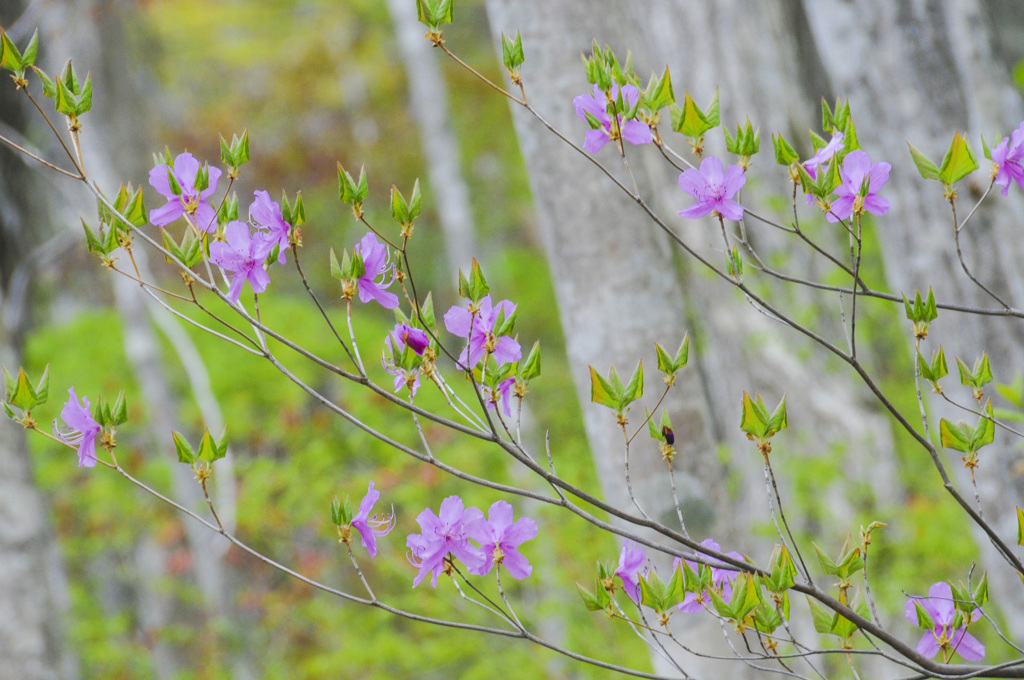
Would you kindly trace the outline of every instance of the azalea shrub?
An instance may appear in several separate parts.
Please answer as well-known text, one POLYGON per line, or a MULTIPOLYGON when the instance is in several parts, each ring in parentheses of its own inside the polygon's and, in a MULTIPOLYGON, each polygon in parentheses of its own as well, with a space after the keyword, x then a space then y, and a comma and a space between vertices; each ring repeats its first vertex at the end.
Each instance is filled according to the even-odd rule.
MULTIPOLYGON (((312 579, 254 548, 221 521, 207 485, 227 451, 228 437, 205 432, 197 443, 180 433, 167 433, 168 452, 193 471, 207 505, 205 513, 161 495, 117 459, 117 433, 128 421, 125 396, 80 395, 73 384, 51 434, 32 415, 49 398, 49 376, 5 369, 4 411, 11 420, 76 452, 78 465, 122 477, 270 566, 342 599, 416 621, 536 643, 579 662, 629 675, 660 677, 544 638, 507 585, 536 577, 537 556, 530 542, 545 530, 526 510, 548 505, 616 536, 622 552, 598 564, 586 582, 564 584, 578 593, 580 607, 601 614, 643 640, 677 674, 686 675, 686 641, 673 621, 697 616, 722 625, 737 660, 802 678, 816 673, 819 657, 843 657, 855 674, 855 656, 872 657, 907 669, 915 677, 1024 677, 1024 654, 991 614, 987 575, 970 567, 905 600, 905 630, 896 630, 876 612, 866 566, 873 533, 885 526, 882 520, 863 527, 836 558, 795 538, 784 519, 785 499, 774 482, 772 443, 789 426, 785 399, 770 407, 759 394, 737 394, 741 428, 763 461, 775 548, 760 560, 745 546, 721 546, 714 537, 691 537, 677 499, 678 525, 665 524, 631 508, 617 507, 560 475, 550 450, 532 450, 520 433, 531 382, 541 378, 541 346, 518 335, 515 290, 494 294, 476 259, 454 278, 461 301, 437 316, 432 295, 416 285, 414 233, 424 200, 417 182, 407 195, 392 186, 389 210, 395 224, 375 224, 367 217, 368 177, 338 165, 338 194, 364 232, 360 239, 312 255, 313 265, 331 273, 340 305, 324 305, 300 266, 306 217, 301 193, 275 202, 268 188, 256 190, 245 208, 231 188, 249 159, 248 133, 221 140, 220 160, 166 152, 156 158, 147 183, 164 204, 149 210, 141 186, 98 187, 90 180, 79 142, 93 97, 90 78, 80 79, 70 61, 61 74, 48 74, 35 65, 38 39, 20 47, 0 30, 0 64, 45 117, 60 116, 67 128, 66 157, 56 164, 1 140, 95 193, 99 219, 85 219, 86 248, 108 269, 135 280, 149 296, 189 323, 242 351, 268 362, 325 410, 421 464, 506 497, 481 510, 454 494, 438 499, 413 517, 400 517, 371 480, 355 511, 351 499, 325 499, 324 507, 363 590, 349 592, 312 579), (405 547, 408 583, 429 599, 451 590, 489 619, 443 620, 393 606, 379 597, 359 565, 376 558, 384 540, 405 547), (281 276, 298 276, 336 345, 336 356, 313 352, 264 317, 259 306, 281 276), (416 425, 417 444, 401 442, 356 417, 345 405, 291 370, 278 355, 283 346, 318 371, 371 393, 416 425), (438 429, 518 462, 538 483, 509 484, 461 468, 446 458, 438 429), (180 278, 173 291, 117 262, 133 262, 135 248, 148 248, 164 257, 180 278), (356 341, 361 318, 392 314, 394 325, 371 346, 356 341), (993 662, 979 636, 1000 640, 999 662, 993 662), (424 408, 425 390, 440 396, 443 408, 424 408), (34 90, 40 90, 55 113, 45 113, 34 90)), ((599 164, 623 162, 649 144, 678 172, 678 217, 709 222, 724 243, 724 263, 700 262, 767 314, 817 340, 812 328, 789 317, 747 280, 768 273, 744 264, 751 247, 737 226, 747 220, 794 231, 763 216, 742 195, 762 138, 749 122, 724 134, 728 160, 705 152, 706 136, 719 130, 718 99, 700 109, 688 93, 678 103, 668 69, 644 87, 630 65, 595 43, 580 76, 582 94, 572 100, 580 127, 558 133, 562 141, 599 164)), ((833 257, 847 279, 838 293, 900 300, 860 282, 866 216, 884 219, 890 208, 887 184, 892 167, 861 150, 848 103, 823 105, 824 134, 812 133, 813 155, 803 160, 781 133, 771 136, 775 162, 788 169, 795 219, 798 206, 842 230, 850 242, 849 262, 833 257)), ((962 407, 974 424, 939 419, 939 447, 927 435, 930 419, 922 402, 918 429, 902 418, 908 433, 949 481, 938 447, 961 452, 977 498, 978 451, 994 441, 996 428, 1012 432, 983 395, 993 378, 986 360, 959 372, 977 404, 962 407)), ((642 363, 628 380, 591 368, 593 408, 605 408, 626 439, 626 456, 636 435, 648 434, 672 475, 676 440, 669 413, 645 401, 642 363)), ((941 346, 927 360, 921 350, 942 304, 929 289, 901 299, 918 360, 907 380, 939 392, 948 372, 941 346)), ((983 144, 992 176, 975 206, 1024 185, 1024 122, 1006 138, 983 144)), ((945 200, 956 209, 955 185, 981 168, 970 142, 957 132, 941 165, 910 148, 921 178, 940 182, 945 200)), ((1024 545, 1024 510, 1017 506, 1018 535, 1002 535, 950 480, 944 487, 992 542, 1008 568, 1024 578, 1018 545, 1024 545)), ((513 89, 488 81, 493 90, 531 112, 520 70, 526 52, 519 35, 502 38, 503 61, 513 89)), ((424 0, 417 5, 430 42, 460 63, 441 37, 452 16, 450 1, 424 0)), ((684 329, 676 350, 655 346, 666 393, 688 365, 690 346, 684 329)), ((645 206, 650 228, 661 228, 687 253, 694 254, 668 220, 645 206)), ((900 413, 870 374, 857 370, 893 416, 900 413)), ((821 346, 856 367, 854 352, 820 341, 821 346)), ((1021 318, 1024 313, 1005 305, 1000 314, 1021 318)), ((638 197, 619 184, 627 201, 638 197)))

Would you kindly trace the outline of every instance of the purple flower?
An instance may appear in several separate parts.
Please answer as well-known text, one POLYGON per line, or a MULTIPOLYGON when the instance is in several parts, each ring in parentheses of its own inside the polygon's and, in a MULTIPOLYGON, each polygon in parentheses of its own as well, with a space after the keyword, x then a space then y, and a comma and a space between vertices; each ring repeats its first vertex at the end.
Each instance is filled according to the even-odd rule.
POLYGON ((284 221, 279 204, 271 199, 267 191, 256 190, 254 194, 255 198, 249 209, 249 219, 255 226, 268 232, 259 236, 269 244, 268 253, 272 251, 274 245, 278 245, 279 249, 278 264, 284 264, 286 260, 285 253, 290 244, 288 239, 289 225, 284 221))
POLYGON ((511 407, 510 400, 512 387, 515 383, 515 377, 509 377, 498 384, 496 388, 484 388, 487 397, 486 404, 487 408, 493 410, 500 403, 502 410, 507 417, 511 417, 511 407))
POLYGON ((385 370, 394 377, 394 388, 396 393, 404 387, 408 387, 413 398, 420 385, 420 372, 419 367, 420 361, 414 360, 415 366, 402 366, 405 347, 409 347, 415 355, 422 356, 429 344, 430 338, 424 330, 416 328, 404 323, 397 323, 393 330, 389 332, 385 339, 386 349, 382 357, 382 364, 385 370))
POLYGON ((245 222, 233 221, 227 225, 225 232, 226 242, 216 241, 210 245, 209 262, 233 273, 227 297, 232 304, 237 303, 244 283, 248 280, 255 293, 262 293, 271 280, 264 269, 263 264, 273 245, 261 238, 258 233, 254 236, 245 222))
POLYGON ((1002 188, 1002 195, 1007 196, 1011 180, 1015 181, 1024 189, 1024 121, 1022 121, 1017 129, 1012 132, 1009 138, 1001 140, 999 144, 991 150, 991 159, 997 164, 998 169, 994 182, 1002 188))
POLYGON ((90 411, 90 403, 87 397, 82 397, 82 404, 79 404, 74 388, 69 388, 69 400, 65 403, 61 413, 61 418, 71 431, 67 432, 60 431, 54 423, 54 432, 58 439, 70 445, 78 445, 79 467, 94 467, 97 461, 95 441, 102 428, 93 418, 90 411))
POLYGON ((420 386, 420 373, 419 368, 413 369, 406 369, 384 360, 381 360, 386 371, 394 377, 393 381, 394 391, 398 392, 404 387, 408 387, 411 395, 414 398, 420 386))
POLYGON ((431 585, 436 587, 438 576, 445 571, 445 558, 450 555, 463 562, 472 573, 486 563, 486 557, 468 541, 469 534, 478 532, 477 523, 485 521, 482 512, 476 508, 465 508, 462 500, 457 496, 450 496, 441 503, 439 515, 435 515, 428 507, 416 517, 423 533, 409 535, 406 542, 409 549, 408 560, 420 570, 412 586, 417 586, 428 573, 432 574, 431 585))
POLYGON ((215 167, 209 167, 209 186, 200 192, 195 189, 196 176, 201 166, 191 153, 182 153, 175 158, 173 168, 167 165, 157 165, 149 172, 149 183, 163 196, 169 201, 166 205, 150 212, 150 222, 158 226, 166 226, 184 215, 195 228, 201 231, 213 232, 217 227, 216 212, 207 200, 215 192, 217 183, 221 175, 221 170, 215 167), (181 189, 181 195, 175 195, 171 188, 168 174, 172 174, 181 189))
POLYGON ((831 160, 836 153, 842 146, 844 139, 844 133, 836 131, 827 145, 819 149, 814 156, 803 163, 803 166, 813 179, 817 179, 817 168, 821 165, 828 165, 831 160))
POLYGON ((641 593, 638 581, 638 577, 646 561, 644 549, 632 541, 625 544, 620 554, 619 565, 614 574, 622 580, 624 592, 639 606, 641 593))
POLYGON ((355 252, 361 254, 366 272, 358 280, 358 288, 360 301, 365 303, 373 299, 387 309, 393 309, 399 306, 399 299, 396 295, 385 290, 395 281, 395 269, 389 258, 387 246, 380 243, 372 232, 368 232, 354 248, 355 252), (384 283, 389 273, 392 277, 384 283))
MULTIPOLYGON (((607 101, 604 91, 594 84, 594 94, 582 94, 574 98, 573 102, 578 117, 583 120, 587 120, 586 113, 589 113, 601 123, 602 127, 590 130, 586 133, 583 147, 587 152, 596 153, 608 142, 619 136, 634 145, 649 144, 654 140, 649 126, 638 120, 622 121, 622 112, 618 112, 617 119, 618 134, 612 128, 612 120, 607 110, 607 101)), ((636 104, 639 94, 637 87, 626 84, 622 89, 625 104, 630 110, 636 104)), ((617 100, 619 89, 618 84, 612 84, 611 99, 617 100)))
POLYGON ((377 554, 376 537, 387 535, 394 528, 395 522, 394 514, 386 515, 375 515, 371 518, 369 514, 381 493, 374 489, 374 482, 370 481, 367 493, 361 501, 358 512, 351 521, 351 526, 359 531, 362 544, 372 558, 377 554))
POLYGON ((956 651, 965 659, 973 661, 982 659, 985 653, 984 645, 966 631, 967 623, 977 620, 981 615, 980 610, 975 609, 969 620, 957 629, 953 629, 956 610, 950 585, 945 582, 938 582, 929 587, 929 598, 913 597, 908 600, 905 612, 908 619, 920 625, 915 602, 919 603, 935 624, 934 629, 925 633, 916 646, 916 651, 925 657, 932 658, 942 649, 948 653, 956 651))
POLYGON ((702 162, 699 170, 692 168, 685 170, 679 177, 678 182, 681 189, 695 198, 696 203, 678 213, 687 218, 698 218, 714 212, 727 219, 738 220, 743 216, 743 207, 731 199, 745 185, 746 177, 741 166, 732 164, 723 174, 722 160, 709 155, 702 162))
MULTIPOLYGON (((814 156, 803 163, 803 167, 813 179, 817 179, 817 170, 820 165, 828 165, 837 152, 842 146, 844 138, 844 133, 836 131, 827 145, 819 149, 814 156)), ((807 194, 807 199, 808 205, 813 205, 815 197, 811 194, 807 194)))
MULTIPOLYGON (((730 600, 732 595, 732 581, 739 572, 735 570, 710 566, 712 584, 726 601, 730 600)), ((679 610, 688 613, 694 613, 700 611, 703 607, 704 598, 703 594, 688 592, 685 597, 683 602, 678 605, 679 610)), ((721 546, 711 538, 703 540, 700 545, 716 552, 721 552, 721 546)), ((743 560, 743 556, 739 552, 731 551, 724 554, 739 560, 743 560)), ((687 564, 695 571, 699 570, 699 565, 693 561, 687 560, 687 564)), ((680 558, 676 558, 673 563, 673 571, 681 563, 680 558)))
POLYGON ((428 335, 424 330, 416 328, 404 323, 397 323, 392 331, 390 331, 386 339, 386 343, 389 349, 393 351, 395 355, 400 355, 406 346, 410 347, 416 355, 422 356, 424 351, 429 344, 430 340, 428 335))
POLYGON ((880 216, 886 214, 890 208, 890 202, 876 194, 888 179, 891 168, 890 163, 880 162, 872 164, 866 152, 859 150, 848 153, 840 170, 841 183, 835 190, 837 197, 831 204, 831 210, 825 216, 829 222, 834 223, 865 211, 880 216))
POLYGON ((459 359, 460 364, 465 368, 474 367, 486 353, 492 353, 499 365, 519 361, 521 357, 521 347, 515 339, 507 336, 495 337, 493 328, 501 311, 506 319, 513 314, 516 305, 507 300, 503 300, 493 307, 489 294, 478 302, 478 309, 474 315, 469 309, 453 305, 444 316, 445 325, 449 332, 459 337, 468 338, 468 346, 464 347, 459 359))
POLYGON ((489 573, 496 562, 504 566, 513 578, 522 579, 530 575, 533 569, 528 560, 517 550, 521 544, 538 536, 538 527, 533 519, 522 517, 513 523, 513 507, 505 501, 496 501, 489 509, 487 521, 477 523, 471 530, 471 537, 481 543, 480 549, 485 557, 484 565, 475 569, 471 569, 471 573, 482 575, 489 573))

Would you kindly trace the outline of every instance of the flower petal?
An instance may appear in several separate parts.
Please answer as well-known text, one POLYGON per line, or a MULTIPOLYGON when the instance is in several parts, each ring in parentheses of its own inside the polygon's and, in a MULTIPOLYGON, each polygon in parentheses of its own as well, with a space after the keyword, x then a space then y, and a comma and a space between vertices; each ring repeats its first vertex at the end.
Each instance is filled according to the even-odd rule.
POLYGON ((652 143, 653 137, 649 126, 637 120, 631 120, 624 123, 621 128, 621 135, 624 140, 629 142, 634 145, 640 145, 652 143))
POLYGON ((150 211, 149 219, 152 224, 158 226, 165 226, 170 224, 175 221, 183 215, 184 211, 179 199, 176 196, 165 205, 159 208, 150 211))
POLYGON ((966 660, 975 661, 982 659, 985 654, 985 646, 962 627, 954 635, 952 644, 958 654, 966 660))

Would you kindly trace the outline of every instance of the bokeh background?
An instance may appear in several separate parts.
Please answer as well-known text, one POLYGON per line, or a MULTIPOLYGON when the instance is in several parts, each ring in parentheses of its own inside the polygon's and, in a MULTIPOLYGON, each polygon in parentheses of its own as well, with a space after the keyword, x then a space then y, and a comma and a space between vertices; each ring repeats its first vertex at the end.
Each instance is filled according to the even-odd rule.
MULTIPOLYGON (((21 44, 40 25, 44 69, 57 70, 68 55, 94 78, 96 110, 84 118, 88 166, 108 192, 122 180, 144 185, 152 154, 167 148, 217 162, 220 139, 248 129, 253 156, 235 186, 243 212, 256 189, 303 194, 307 215, 301 257, 309 282, 339 323, 344 313, 328 269, 328 249, 350 248, 365 232, 338 199, 337 162, 354 173, 365 164, 370 181, 368 221, 389 229, 388 195, 392 183, 406 194, 419 177, 425 208, 415 230, 413 262, 421 289, 431 289, 439 314, 457 301, 456 270, 475 256, 483 264, 493 295, 519 304, 518 334, 524 347, 539 339, 544 352, 543 377, 531 385, 526 436, 539 448, 547 435, 561 475, 588 489, 601 488, 567 356, 553 281, 538 228, 526 169, 507 102, 466 71, 433 50, 418 58, 399 42, 401 21, 379 0, 210 2, 150 0, 145 2, 0 2, 0 23, 21 44), (432 186, 431 176, 464 185, 467 211, 452 218, 451 186, 432 186), (430 129, 442 137, 445 160, 431 149, 430 129), (431 59, 435 73, 410 70, 417 59, 431 59)), ((83 396, 127 394, 130 422, 118 431, 119 462, 153 487, 200 509, 188 470, 175 462, 171 427, 196 440, 205 427, 228 423, 232 464, 215 493, 243 540, 278 561, 334 587, 362 593, 329 519, 332 495, 359 500, 372 479, 398 516, 398 527, 361 566, 382 601, 426 615, 489 624, 488 613, 459 599, 451 586, 410 588, 416 570, 406 562, 404 541, 419 511, 454 493, 483 508, 500 496, 459 482, 393 451, 329 414, 267 364, 153 310, 85 250, 78 217, 95 221, 90 205, 62 178, 27 167, 5 149, 0 154, 3 284, 3 361, 36 375, 49 365, 51 400, 36 413, 41 423, 57 417, 67 386, 83 396)), ((44 575, 41 584, 5 579, 9 600, 43 631, 36 646, 29 626, 5 629, 7 653, 39 659, 34 677, 199 678, 600 678, 608 674, 532 646, 408 621, 342 602, 287 577, 211 536, 106 469, 78 470, 69 451, 3 425, 2 448, 12 452, 4 513, 36 532, 10 538, 7 554, 25 574, 44 575)), ((836 552, 846 534, 878 518, 894 525, 873 547, 874 592, 885 615, 899 620, 906 592, 923 593, 933 581, 965 574, 980 553, 962 517, 911 443, 895 437, 890 465, 897 494, 879 499, 869 476, 854 485, 841 527, 831 524, 829 490, 850 482, 847 449, 779 464, 800 532, 836 552)), ((537 519, 541 535, 523 550, 536 567, 533 578, 507 587, 526 620, 547 637, 583 653, 650 670, 647 646, 625 627, 585 611, 572 584, 592 582, 595 560, 615 560, 621 547, 612 537, 545 507, 514 500, 517 511, 537 519)), ((343 356, 294 273, 281 268, 259 305, 264 319, 321 355, 340 362, 343 356)), ((412 421, 380 399, 315 370, 296 355, 282 355, 297 374, 368 424, 403 442, 418 440, 412 421)), ((862 332, 900 406, 914 412, 913 393, 899 387, 912 367, 907 339, 897 331, 900 309, 866 304, 862 332)), ((460 0, 446 44, 497 83, 504 80, 483 1, 460 0)), ((427 435, 443 460, 476 474, 533 488, 537 484, 489 449, 428 424, 427 435)), ((0 91, 0 133, 49 150, 48 132, 4 84, 0 91)), ((388 384, 376 358, 392 316, 372 307, 357 309, 357 336, 372 377, 388 384)), ((748 452, 722 444, 712 453, 727 469, 748 452)), ((174 272, 153 256, 147 265, 159 282, 176 285, 174 272)), ((761 539, 772 535, 770 518, 741 519, 761 539)), ((766 188, 763 201, 785 207, 785 197, 766 188)), ((1020 34, 1005 26, 1004 43, 1019 46, 1020 34)), ((742 484, 724 482, 725 493, 742 494, 742 484)), ((422 405, 444 407, 425 389, 422 405)), ((147 186, 148 208, 161 204, 147 186)), ((866 271, 882 278, 878 260, 866 271)), ((580 68, 578 91, 588 89, 580 68)), ((805 318, 819 313, 808 301, 805 318)), ((400 11, 415 15, 411 0, 400 11)))

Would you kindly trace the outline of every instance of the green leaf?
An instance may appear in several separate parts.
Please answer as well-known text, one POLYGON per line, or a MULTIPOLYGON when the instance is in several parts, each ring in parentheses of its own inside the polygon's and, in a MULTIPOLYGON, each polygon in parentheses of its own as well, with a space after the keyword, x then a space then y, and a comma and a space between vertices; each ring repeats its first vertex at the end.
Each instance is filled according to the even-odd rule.
POLYGON ((198 459, 210 464, 225 456, 227 444, 226 437, 226 430, 220 442, 215 441, 208 429, 206 429, 200 443, 198 455, 198 459))
POLYGON ((917 623, 920 628, 930 631, 935 628, 935 624, 932 618, 917 598, 913 600, 917 618, 917 623))
POLYGON ((391 190, 391 213, 394 220, 401 224, 405 224, 409 222, 409 208, 404 198, 396 186, 392 185, 391 190))
POLYGON ((641 359, 630 380, 623 394, 621 407, 623 408, 637 399, 641 398, 643 393, 643 374, 642 359, 641 359))
POLYGON ((516 72, 525 60, 521 35, 518 30, 514 40, 510 38, 503 33, 501 34, 502 44, 503 63, 510 72, 516 72))
POLYGON ((839 575, 839 570, 837 566, 829 556, 812 541, 812 545, 814 548, 820 565, 824 573, 830 575, 839 575))
POLYGON ((57 112, 66 116, 75 116, 77 109, 77 98, 69 89, 65 84, 63 80, 57 80, 57 93, 55 107, 57 112))
POLYGON ((940 437, 943 448, 950 448, 965 453, 970 453, 970 443, 971 433, 968 425, 962 422, 954 423, 944 418, 940 419, 940 437))
POLYGON ((23 58, 20 52, 7 34, 0 27, 0 67, 18 73, 23 71, 23 58))
POLYGON ((619 405, 622 399, 622 390, 613 386, 611 382, 603 377, 595 370, 593 366, 589 366, 592 386, 592 390, 591 394, 592 402, 600 404, 619 411, 619 405))
POLYGON ((984 572, 982 577, 975 589, 973 595, 973 600, 979 607, 984 605, 989 600, 989 588, 988 584, 987 571, 984 572))
POLYGON ((781 401, 772 415, 766 426, 766 437, 770 437, 779 431, 786 428, 788 424, 787 418, 785 397, 784 395, 781 401))
MULTIPOLYGON (((436 323, 435 318, 434 305, 432 299, 432 293, 428 292, 426 297, 420 306, 420 313, 423 322, 427 329, 433 329, 436 323)), ((539 349, 538 352, 538 364, 537 369, 539 375, 539 349)))
POLYGON ((332 277, 340 280, 344 278, 343 271, 339 264, 334 251, 331 247, 329 252, 330 260, 330 272, 332 277))
MULTIPOLYGON (((601 611, 605 608, 594 594, 582 586, 578 583, 575 583, 576 587, 588 611, 601 611)), ((599 592, 604 592, 603 590, 599 590, 599 592)))
POLYGON ((1017 509, 1018 533, 1018 545, 1024 545, 1024 509, 1018 506, 1017 509))
POLYGON ((488 294, 489 287, 485 279, 478 261, 473 257, 468 290, 470 299, 474 302, 478 301, 488 294))
POLYGON ((32 68, 40 79, 42 86, 44 96, 52 99, 56 98, 56 85, 53 79, 52 79, 42 70, 34 66, 32 68))
POLYGON ((675 99, 668 67, 667 66, 662 76, 658 78, 653 74, 644 95, 647 107, 653 112, 659 111, 661 109, 674 103, 675 99))
POLYGON ((989 417, 981 417, 970 438, 970 445, 971 451, 978 451, 984 446, 992 443, 994 439, 995 426, 992 419, 993 415, 991 401, 992 400, 988 399, 985 411, 989 417))
POLYGON ((916 166, 919 172, 924 179, 939 179, 939 168, 919 150, 908 142, 909 151, 916 166))
POLYGON ((754 622, 758 631, 769 634, 773 633, 778 627, 782 625, 783 620, 776 608, 768 602, 761 602, 755 610, 754 618, 754 622))
POLYGON ((191 465, 195 462, 196 458, 195 452, 190 444, 184 436, 176 431, 172 431, 172 435, 177 453, 179 462, 191 465))
POLYGON ((31 384, 23 368, 19 368, 19 372, 13 382, 13 388, 12 390, 10 378, 8 375, 8 393, 6 402, 26 413, 40 403, 37 392, 31 384))
POLYGON ((820 604, 808 597, 808 602, 811 610, 813 623, 815 631, 821 634, 828 634, 832 633, 833 617, 831 613, 820 604))
POLYGON ((775 152, 775 159, 777 163, 784 166, 788 166, 799 162, 799 156, 793 147, 784 138, 780 132, 772 135, 773 144, 775 152))
POLYGON ((526 359, 521 365, 519 375, 524 381, 528 381, 541 375, 541 358, 539 340, 534 342, 534 344, 526 359))
POLYGON ((87 77, 75 107, 75 115, 80 116, 88 112, 91 108, 93 93, 91 82, 91 76, 87 74, 87 77))
POLYGON ((682 108, 682 114, 677 128, 673 125, 676 131, 697 140, 709 130, 718 125, 718 94, 716 89, 716 95, 709 110, 714 107, 714 120, 698 107, 688 92, 685 93, 684 104, 682 108))
POLYGON ((979 164, 969 143, 961 135, 957 130, 939 169, 938 179, 944 183, 950 185, 962 179, 975 170, 979 168, 979 164))
POLYGON ((640 596, 641 604, 652 608, 657 612, 662 612, 666 610, 667 586, 660 578, 655 571, 651 570, 646 574, 639 574, 638 578, 640 590, 640 596))
POLYGON ((409 220, 414 220, 421 214, 422 198, 420 188, 419 179, 415 179, 408 206, 409 210, 409 220))
POLYGON ((755 438, 764 438, 766 430, 768 417, 763 408, 759 408, 756 402, 750 398, 749 394, 744 390, 742 405, 742 412, 740 430, 755 438))
POLYGON ((111 420, 110 424, 116 427, 127 421, 127 409, 125 395, 124 391, 121 391, 116 399, 114 404, 111 408, 111 420))

